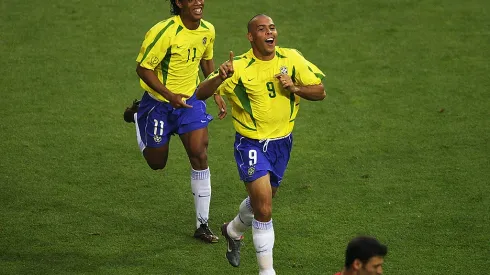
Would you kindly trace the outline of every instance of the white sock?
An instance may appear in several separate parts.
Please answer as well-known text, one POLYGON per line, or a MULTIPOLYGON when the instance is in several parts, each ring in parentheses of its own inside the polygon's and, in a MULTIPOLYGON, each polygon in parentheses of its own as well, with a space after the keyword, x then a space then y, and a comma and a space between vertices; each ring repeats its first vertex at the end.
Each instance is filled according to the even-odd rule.
POLYGON ((274 241, 275 239, 273 226, 272 219, 267 222, 261 222, 254 219, 252 223, 253 242, 256 252, 257 260, 259 267, 259 275, 272 275, 276 274, 273 268, 273 253, 274 241))
POLYGON ((195 207, 196 213, 196 226, 198 229, 201 223, 206 224, 208 223, 209 214, 209 210, 211 195, 211 191, 210 172, 208 168, 204 170, 196 170, 192 169, 191 176, 191 187, 194 198, 195 207))
POLYGON ((250 202, 250 197, 245 198, 240 205, 238 214, 230 223, 227 228, 227 232, 230 237, 236 240, 240 239, 243 235, 246 230, 252 226, 252 221, 254 217, 253 211, 250 202))

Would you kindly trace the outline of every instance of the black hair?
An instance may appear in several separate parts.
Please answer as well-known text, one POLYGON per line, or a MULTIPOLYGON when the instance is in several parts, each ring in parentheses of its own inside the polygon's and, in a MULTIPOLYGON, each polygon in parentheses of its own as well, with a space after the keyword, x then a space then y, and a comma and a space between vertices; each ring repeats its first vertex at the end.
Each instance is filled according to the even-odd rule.
POLYGON ((179 15, 181 10, 177 4, 176 3, 177 0, 169 0, 170 4, 170 13, 173 15, 179 15))
POLYGON ((251 30, 251 24, 254 19, 260 16, 264 16, 269 17, 268 15, 264 14, 258 14, 254 16, 248 21, 247 25, 247 29, 249 33, 251 30))
POLYGON ((385 257, 388 251, 386 246, 380 243, 376 238, 367 236, 360 236, 351 240, 348 245, 346 250, 345 257, 345 267, 350 268, 354 261, 358 258, 364 265, 368 262, 370 258, 377 256, 381 257, 385 257))

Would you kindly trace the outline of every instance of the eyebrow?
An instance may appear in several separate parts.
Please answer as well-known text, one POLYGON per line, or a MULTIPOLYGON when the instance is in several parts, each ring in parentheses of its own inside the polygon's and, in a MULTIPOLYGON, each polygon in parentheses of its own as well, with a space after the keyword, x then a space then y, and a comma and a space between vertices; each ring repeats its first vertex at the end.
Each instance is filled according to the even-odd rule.
POLYGON ((265 24, 257 25, 257 29, 259 27, 263 27, 267 26, 271 27, 269 26, 274 26, 276 25, 272 23, 272 24, 267 25, 265 24))

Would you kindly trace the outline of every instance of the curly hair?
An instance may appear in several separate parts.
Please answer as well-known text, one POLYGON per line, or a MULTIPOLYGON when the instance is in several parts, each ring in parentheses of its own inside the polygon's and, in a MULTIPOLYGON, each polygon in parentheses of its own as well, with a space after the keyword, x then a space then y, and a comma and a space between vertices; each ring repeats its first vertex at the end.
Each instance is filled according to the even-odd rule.
POLYGON ((170 4, 170 13, 173 15, 179 15, 181 10, 176 3, 176 0, 169 0, 170 4))

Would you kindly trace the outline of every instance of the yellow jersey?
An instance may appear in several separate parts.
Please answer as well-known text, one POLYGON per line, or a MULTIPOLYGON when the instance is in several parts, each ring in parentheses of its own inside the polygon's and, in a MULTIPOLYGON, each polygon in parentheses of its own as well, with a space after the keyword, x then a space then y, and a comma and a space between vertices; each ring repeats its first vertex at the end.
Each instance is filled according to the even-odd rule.
MULTIPOLYGON (((289 75, 295 84, 302 86, 309 85, 319 85, 325 76, 315 65, 308 61, 295 49, 276 47, 275 57, 269 61, 261 61, 254 56, 252 49, 242 55, 235 57, 233 62, 234 74, 219 86, 217 93, 227 96, 232 106, 233 125, 237 132, 246 137, 257 140, 282 137, 286 136, 292 132, 295 119, 299 109, 300 97, 283 88, 278 79, 273 76, 280 73, 289 75)), ((217 70, 208 77, 219 77, 217 70)))
MULTIPOLYGON (((212 24, 202 19, 199 27, 195 30, 190 30, 185 27, 181 20, 180 16, 176 15, 155 25, 147 32, 136 61, 143 67, 154 71, 161 82, 173 93, 179 93, 191 96, 200 82, 199 75, 199 65, 201 59, 209 60, 213 58, 213 48, 215 36, 215 30, 212 24)), ((164 97, 149 87, 144 81, 140 79, 140 84, 143 89, 148 92, 156 99, 167 102, 164 97)))

